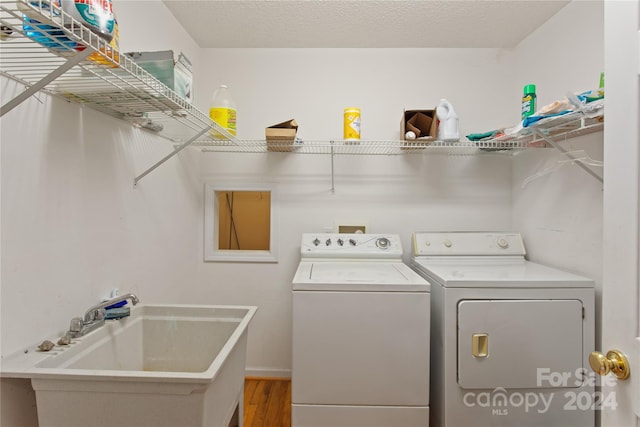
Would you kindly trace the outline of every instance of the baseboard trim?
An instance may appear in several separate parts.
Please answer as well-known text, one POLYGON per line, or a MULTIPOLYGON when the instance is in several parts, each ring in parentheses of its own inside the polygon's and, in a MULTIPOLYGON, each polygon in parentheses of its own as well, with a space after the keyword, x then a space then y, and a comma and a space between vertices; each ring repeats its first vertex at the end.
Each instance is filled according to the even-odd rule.
POLYGON ((285 369, 254 368, 248 366, 245 370, 245 378, 254 379, 291 379, 291 370, 285 369))
POLYGON ((260 377, 252 376, 245 376, 245 380, 250 381, 291 381, 291 378, 285 377, 266 377, 258 376, 260 377))

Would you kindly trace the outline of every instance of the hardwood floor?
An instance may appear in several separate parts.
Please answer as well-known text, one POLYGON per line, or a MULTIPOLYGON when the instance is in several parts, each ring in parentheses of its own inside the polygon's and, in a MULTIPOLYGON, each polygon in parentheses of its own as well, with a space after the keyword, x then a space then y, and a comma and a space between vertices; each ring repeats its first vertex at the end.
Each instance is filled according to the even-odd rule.
POLYGON ((245 378, 244 405, 244 427, 291 427, 291 380, 283 378, 245 378))

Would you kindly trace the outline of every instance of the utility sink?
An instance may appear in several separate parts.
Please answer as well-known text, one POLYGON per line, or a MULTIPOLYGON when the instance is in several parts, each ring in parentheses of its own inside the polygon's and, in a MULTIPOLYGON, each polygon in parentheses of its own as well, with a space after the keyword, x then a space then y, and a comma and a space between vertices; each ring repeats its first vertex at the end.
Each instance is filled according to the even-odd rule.
POLYGON ((139 305, 131 308, 131 316, 118 320, 110 320, 102 327, 82 337, 73 339, 70 345, 54 347, 50 352, 40 352, 35 346, 26 353, 17 354, 4 360, 1 369, 2 377, 29 378, 36 393, 39 427, 54 426, 216 426, 242 425, 244 379, 248 326, 257 309, 252 306, 155 305, 139 305))

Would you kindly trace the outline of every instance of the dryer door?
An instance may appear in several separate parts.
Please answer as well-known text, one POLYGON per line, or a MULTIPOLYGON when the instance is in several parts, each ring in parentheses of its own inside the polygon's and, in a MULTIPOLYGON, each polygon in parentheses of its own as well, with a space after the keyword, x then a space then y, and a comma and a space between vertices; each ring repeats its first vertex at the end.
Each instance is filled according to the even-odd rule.
POLYGON ((582 384, 583 367, 583 306, 580 300, 463 300, 458 303, 458 381, 461 387, 469 389, 521 388, 578 387, 582 384))

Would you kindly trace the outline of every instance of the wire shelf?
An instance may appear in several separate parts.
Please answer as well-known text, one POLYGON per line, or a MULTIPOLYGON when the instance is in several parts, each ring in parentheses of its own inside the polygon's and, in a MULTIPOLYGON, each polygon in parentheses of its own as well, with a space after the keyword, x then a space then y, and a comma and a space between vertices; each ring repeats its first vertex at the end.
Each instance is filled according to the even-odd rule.
MULTIPOLYGON (((187 140, 203 129, 215 129, 230 140, 234 138, 205 115, 139 66, 129 57, 121 54, 103 39, 60 9, 44 0, 0 0, 0 19, 2 27, 0 49, 1 74, 24 85, 89 107, 114 117, 126 120, 177 143, 187 140), (26 17, 37 20, 36 24, 25 21, 26 17)), ((3 98, 3 115, 24 99, 13 100, 5 103, 3 98)))
MULTIPOLYGON (((453 154, 476 154, 479 150, 478 146, 471 142, 464 142, 454 143, 439 141, 434 141, 429 143, 392 140, 382 140, 378 141, 366 140, 357 141, 343 140, 297 140, 293 142, 276 142, 261 140, 241 140, 236 143, 225 141, 220 141, 212 143, 208 142, 204 144, 200 142, 195 144, 202 146, 202 152, 245 152, 254 153, 281 152, 301 154, 321 154, 354 155, 364 154, 369 155, 402 155, 428 152, 432 153, 453 154)), ((507 149, 524 148, 518 144, 509 144, 507 149)), ((508 144, 502 144, 505 148, 508 144)))
POLYGON ((535 126, 523 129, 518 135, 478 141, 418 141, 386 140, 378 141, 364 140, 360 141, 340 140, 305 140, 297 139, 293 141, 242 140, 232 141, 199 140, 193 144, 201 147, 203 152, 235 152, 258 153, 277 152, 303 154, 366 155, 444 154, 449 155, 477 155, 490 153, 499 154, 512 154, 525 149, 550 147, 548 141, 559 142, 579 136, 601 131, 604 125, 604 116, 601 108, 597 111, 589 114, 577 112, 554 118, 546 119, 535 126))

